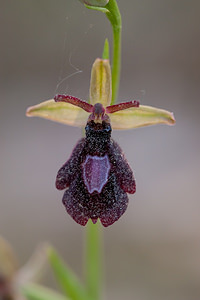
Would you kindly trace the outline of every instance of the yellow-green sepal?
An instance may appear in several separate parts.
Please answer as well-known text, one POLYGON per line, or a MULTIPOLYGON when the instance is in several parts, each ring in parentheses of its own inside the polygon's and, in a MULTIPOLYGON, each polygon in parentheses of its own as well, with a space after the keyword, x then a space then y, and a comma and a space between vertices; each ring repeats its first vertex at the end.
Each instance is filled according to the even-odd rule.
POLYGON ((139 107, 135 108, 130 108, 110 114, 109 115, 111 121, 111 125, 113 129, 120 129, 122 130, 135 128, 140 127, 153 125, 160 124, 164 124, 171 125, 175 124, 175 119, 172 112, 165 110, 149 106, 140 105, 139 107))
POLYGON ((56 102, 52 99, 43 102, 34 106, 29 107, 26 112, 26 115, 30 117, 39 117, 47 119, 64 124, 71 125, 69 126, 81 127, 85 126, 87 119, 89 114, 82 109, 76 106, 66 103, 60 102, 56 102))

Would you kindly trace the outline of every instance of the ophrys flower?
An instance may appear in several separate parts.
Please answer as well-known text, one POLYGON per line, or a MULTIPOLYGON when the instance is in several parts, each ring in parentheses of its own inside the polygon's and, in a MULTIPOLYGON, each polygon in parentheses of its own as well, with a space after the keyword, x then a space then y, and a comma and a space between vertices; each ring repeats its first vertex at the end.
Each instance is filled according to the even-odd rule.
POLYGON ((58 172, 56 180, 56 187, 59 189, 67 189, 64 194, 63 199, 63 203, 67 211, 78 224, 85 225, 90 217, 94 223, 99 218, 104 226, 108 226, 114 223, 125 211, 127 207, 128 201, 127 193, 134 193, 136 189, 135 180, 131 169, 120 147, 111 137, 112 128, 121 129, 127 129, 156 124, 162 123, 170 125, 174 124, 175 120, 172 113, 165 110, 139 105, 139 101, 130 101, 110 106, 112 90, 111 89, 111 74, 109 60, 97 59, 93 65, 91 74, 90 93, 90 104, 80 99, 73 96, 65 95, 59 95, 55 96, 54 100, 49 100, 30 108, 26 111, 28 116, 38 116, 74 126, 85 126, 86 137, 82 138, 75 147, 70 158, 61 168, 58 172))

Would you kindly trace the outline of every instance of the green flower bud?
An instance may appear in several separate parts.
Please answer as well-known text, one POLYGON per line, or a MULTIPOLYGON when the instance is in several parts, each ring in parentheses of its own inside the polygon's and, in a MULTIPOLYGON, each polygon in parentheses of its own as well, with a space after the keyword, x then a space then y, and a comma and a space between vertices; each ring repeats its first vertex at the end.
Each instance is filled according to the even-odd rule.
POLYGON ((109 0, 79 0, 79 1, 88 6, 100 7, 104 7, 108 4, 109 0))

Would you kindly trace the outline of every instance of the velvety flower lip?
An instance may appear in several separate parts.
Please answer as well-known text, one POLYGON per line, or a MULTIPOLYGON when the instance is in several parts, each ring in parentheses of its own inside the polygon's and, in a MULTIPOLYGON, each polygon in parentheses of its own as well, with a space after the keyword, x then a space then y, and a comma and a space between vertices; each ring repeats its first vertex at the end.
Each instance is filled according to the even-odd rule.
POLYGON ((119 219, 126 210, 128 203, 128 198, 127 193, 135 193, 136 189, 135 181, 132 170, 127 162, 121 149, 117 143, 111 139, 111 128, 110 124, 104 121, 100 124, 90 120, 86 126, 86 138, 82 138, 75 147, 69 160, 62 166, 58 172, 56 180, 56 186, 59 190, 68 188, 65 192, 62 201, 67 211, 76 222, 84 226, 90 218, 95 223, 99 217, 104 227, 109 226, 119 219), (92 156, 93 159, 90 166, 86 168, 86 173, 84 176, 84 171, 85 165, 92 156), (91 191, 90 186, 95 188, 91 191), (98 166, 98 171, 96 168, 96 163, 98 166))
POLYGON ((109 60, 105 59, 96 59, 92 68, 90 86, 90 99, 89 103, 71 95, 59 94, 55 96, 53 100, 48 100, 27 109, 27 116, 37 116, 74 126, 85 127, 86 137, 81 139, 75 147, 70 158, 59 170, 56 179, 56 187, 60 190, 66 189, 62 201, 69 215, 80 225, 86 225, 90 218, 95 224, 99 218, 102 225, 106 227, 111 225, 121 217, 127 209, 128 201, 127 193, 135 194, 136 188, 135 178, 132 171, 120 147, 111 137, 112 128, 117 129, 129 129, 144 126, 159 124, 164 124, 173 125, 175 121, 173 114, 165 110, 148 106, 140 105, 139 100, 133 100, 111 105, 112 90, 111 85, 111 72, 109 60))

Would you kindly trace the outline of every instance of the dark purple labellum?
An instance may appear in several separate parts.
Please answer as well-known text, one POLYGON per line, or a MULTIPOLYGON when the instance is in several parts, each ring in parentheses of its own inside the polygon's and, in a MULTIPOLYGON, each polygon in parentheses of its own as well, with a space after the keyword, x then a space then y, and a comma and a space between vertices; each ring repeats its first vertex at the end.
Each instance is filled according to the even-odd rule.
POLYGON ((85 226, 90 218, 94 224, 99 218, 103 226, 109 226, 119 219, 126 209, 128 204, 128 198, 127 193, 135 194, 136 188, 133 173, 119 146, 111 137, 111 127, 109 121, 106 119, 99 123, 92 120, 93 116, 89 119, 85 128, 86 132, 86 138, 82 138, 77 144, 72 153, 70 158, 61 168, 58 172, 56 180, 56 187, 61 190, 67 188, 63 197, 63 203, 67 211, 76 222, 85 226))

